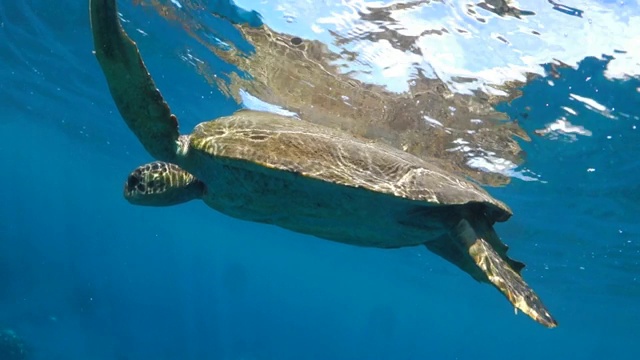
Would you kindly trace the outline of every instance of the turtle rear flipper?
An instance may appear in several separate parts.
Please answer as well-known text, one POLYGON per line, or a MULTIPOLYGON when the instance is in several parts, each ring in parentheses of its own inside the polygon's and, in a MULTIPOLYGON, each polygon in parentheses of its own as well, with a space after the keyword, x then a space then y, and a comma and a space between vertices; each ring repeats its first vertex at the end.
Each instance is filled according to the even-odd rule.
POLYGON ((108 83, 111 94, 124 120, 150 154, 157 159, 172 162, 176 157, 179 136, 177 118, 171 112, 146 68, 135 43, 130 39, 121 26, 119 19, 115 0, 90 0, 90 17, 96 55, 108 83))
POLYGON ((482 227, 478 227, 481 232, 478 234, 467 220, 463 218, 453 230, 451 236, 455 243, 469 255, 477 267, 491 284, 501 291, 513 305, 541 324, 551 328, 556 327, 557 323, 537 295, 522 278, 518 273, 519 269, 514 270, 497 252, 486 239, 490 238, 491 234, 486 231, 482 231, 482 227))

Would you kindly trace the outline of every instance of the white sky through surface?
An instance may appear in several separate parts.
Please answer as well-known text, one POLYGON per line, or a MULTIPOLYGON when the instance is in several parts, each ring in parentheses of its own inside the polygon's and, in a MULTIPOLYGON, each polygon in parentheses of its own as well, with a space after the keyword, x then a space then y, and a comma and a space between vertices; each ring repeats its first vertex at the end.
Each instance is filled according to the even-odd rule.
MULTIPOLYGON (((348 49, 358 52, 360 60, 370 67, 371 75, 357 77, 364 81, 384 84, 392 90, 401 91, 406 90, 407 82, 417 67, 427 70, 432 69, 444 81, 457 77, 475 78, 479 81, 464 83, 448 82, 457 92, 466 93, 473 89, 495 92, 485 84, 500 84, 510 80, 523 80, 526 72, 543 74, 541 64, 558 60, 573 66, 586 57, 614 56, 605 74, 612 79, 640 75, 640 4, 638 0, 613 2, 609 1, 581 0, 562 4, 583 11, 582 17, 568 15, 556 10, 546 0, 512 5, 522 10, 534 11, 535 15, 518 18, 510 16, 500 17, 477 6, 472 7, 486 22, 482 23, 467 13, 467 7, 473 2, 426 2, 408 8, 389 11, 393 22, 384 24, 403 35, 416 36, 416 44, 423 55, 395 49, 386 41, 355 40, 348 49), (444 28, 449 32, 442 35, 420 35, 429 30, 439 30, 444 28), (466 31, 460 34, 456 29, 466 31), (505 39, 507 44, 497 37, 505 39)), ((361 19, 372 8, 387 7, 391 4, 408 4, 408 2, 350 0, 300 1, 278 1, 275 7, 271 1, 256 2, 241 0, 237 4, 245 8, 257 10, 275 30, 332 43, 331 30, 345 36, 381 31, 380 26, 371 21, 361 19)))

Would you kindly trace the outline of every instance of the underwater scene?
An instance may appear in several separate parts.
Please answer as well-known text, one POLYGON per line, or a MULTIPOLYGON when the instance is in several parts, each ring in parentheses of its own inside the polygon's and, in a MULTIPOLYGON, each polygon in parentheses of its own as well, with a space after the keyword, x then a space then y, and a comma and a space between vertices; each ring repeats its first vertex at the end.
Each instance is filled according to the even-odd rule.
POLYGON ((547 1, 295 0, 0 0, 0 341, 0 360, 482 359, 639 359, 640 347, 640 2, 603 0, 547 1))

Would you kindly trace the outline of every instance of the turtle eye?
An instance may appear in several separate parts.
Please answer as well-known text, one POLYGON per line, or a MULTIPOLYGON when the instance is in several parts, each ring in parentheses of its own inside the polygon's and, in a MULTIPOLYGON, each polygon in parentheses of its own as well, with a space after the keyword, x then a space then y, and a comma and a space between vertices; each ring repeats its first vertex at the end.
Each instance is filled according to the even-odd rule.
POLYGON ((133 174, 129 176, 127 182, 127 186, 130 188, 134 188, 138 185, 140 181, 139 177, 134 174, 133 174))
POLYGON ((146 189, 145 185, 140 183, 140 184, 137 185, 136 188, 139 192, 144 193, 146 189))

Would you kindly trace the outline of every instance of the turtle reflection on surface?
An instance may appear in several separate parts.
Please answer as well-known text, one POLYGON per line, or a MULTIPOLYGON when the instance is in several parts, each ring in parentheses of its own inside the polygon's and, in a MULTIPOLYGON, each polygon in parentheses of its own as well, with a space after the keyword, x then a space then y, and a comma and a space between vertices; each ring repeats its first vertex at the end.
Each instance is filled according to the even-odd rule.
MULTIPOLYGON (((277 32, 264 25, 256 27, 240 24, 233 25, 255 49, 251 54, 245 54, 226 41, 230 48, 223 49, 211 42, 212 37, 218 39, 220 35, 200 23, 185 10, 198 8, 186 0, 183 9, 162 5, 157 0, 141 1, 143 5, 151 5, 166 19, 180 23, 189 34, 225 61, 238 67, 241 72, 250 74, 250 78, 233 73, 228 74, 229 81, 224 80, 204 62, 196 62, 197 71, 240 104, 241 100, 240 89, 244 90, 261 100, 296 113, 306 121, 341 129, 360 136, 384 141, 393 146, 420 157, 444 160, 441 165, 447 169, 470 177, 487 185, 502 185, 509 182, 509 177, 497 170, 470 167, 470 160, 481 158, 488 163, 505 160, 514 166, 522 163, 524 154, 515 138, 529 140, 528 134, 514 121, 508 121, 507 115, 496 111, 493 106, 497 103, 519 96, 517 82, 495 87, 509 95, 501 97, 477 91, 474 95, 464 95, 452 92, 442 80, 429 77, 419 71, 408 85, 408 91, 398 93, 387 90, 384 86, 366 83, 353 78, 336 63, 351 60, 354 55, 345 50, 338 54, 330 50, 324 43, 277 32)), ((412 39, 408 37, 403 41, 394 43, 396 47, 409 46, 412 39)), ((345 40, 334 34, 338 42, 345 40)), ((473 81, 473 79, 456 79, 460 81, 473 81)))

